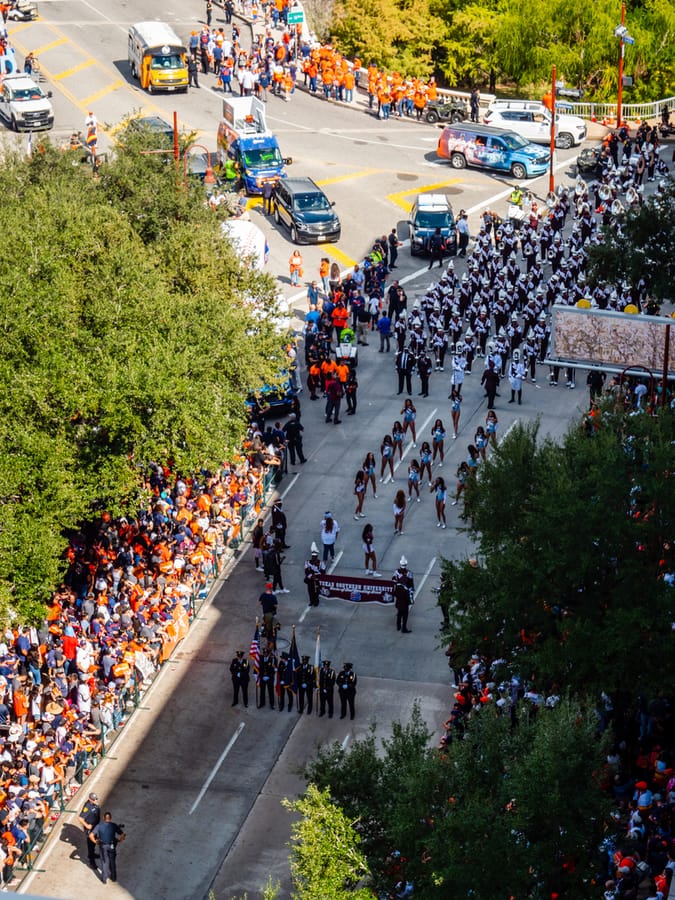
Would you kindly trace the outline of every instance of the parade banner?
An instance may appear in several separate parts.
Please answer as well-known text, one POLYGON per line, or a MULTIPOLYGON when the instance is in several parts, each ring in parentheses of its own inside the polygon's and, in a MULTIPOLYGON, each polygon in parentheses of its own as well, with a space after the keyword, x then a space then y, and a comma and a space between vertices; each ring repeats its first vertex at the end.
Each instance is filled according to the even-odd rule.
MULTIPOLYGON (((588 308, 555 306, 551 310, 551 342, 547 362, 595 365, 619 372, 632 367, 645 367, 655 375, 663 373, 666 338, 666 326, 675 324, 671 318, 622 313, 588 308)), ((675 335, 671 335, 668 368, 669 374, 675 374, 675 335)))
POLYGON ((320 595, 325 598, 336 598, 359 603, 374 602, 386 605, 393 604, 394 600, 393 594, 395 582, 383 579, 359 578, 324 574, 319 577, 320 595))

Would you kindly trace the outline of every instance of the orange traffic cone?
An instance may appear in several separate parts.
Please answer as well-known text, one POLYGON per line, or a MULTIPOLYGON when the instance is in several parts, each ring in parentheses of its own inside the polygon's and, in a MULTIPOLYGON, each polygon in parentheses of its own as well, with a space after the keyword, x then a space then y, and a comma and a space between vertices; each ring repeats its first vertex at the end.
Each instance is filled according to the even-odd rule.
POLYGON ((596 123, 597 121, 596 115, 593 113, 591 117, 591 122, 596 123))

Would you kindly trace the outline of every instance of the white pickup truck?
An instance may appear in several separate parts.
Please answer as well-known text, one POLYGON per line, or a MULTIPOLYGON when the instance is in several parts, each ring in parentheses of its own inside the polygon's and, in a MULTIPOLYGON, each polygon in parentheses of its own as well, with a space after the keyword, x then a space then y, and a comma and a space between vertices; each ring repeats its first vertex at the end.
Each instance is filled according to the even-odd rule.
POLYGON ((0 116, 13 131, 34 131, 51 129, 54 124, 54 114, 52 105, 50 100, 51 92, 45 93, 39 85, 28 75, 21 73, 5 75, 0 90, 0 116))

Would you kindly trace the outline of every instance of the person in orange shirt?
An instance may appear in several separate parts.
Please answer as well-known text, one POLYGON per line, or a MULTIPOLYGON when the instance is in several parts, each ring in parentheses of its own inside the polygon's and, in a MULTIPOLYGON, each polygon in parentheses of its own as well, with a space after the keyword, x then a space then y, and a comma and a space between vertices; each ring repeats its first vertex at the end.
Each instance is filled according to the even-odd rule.
POLYGON ((324 94, 326 99, 330 99, 335 76, 333 69, 329 67, 325 67, 322 71, 322 79, 324 94))
POLYGON ((355 55, 353 63, 353 70, 355 81, 355 85, 358 90, 360 78, 362 66, 361 59, 355 55))
POLYGON ((338 338, 343 328, 345 328, 349 318, 349 313, 345 305, 340 300, 337 304, 331 316, 333 325, 336 332, 336 339, 338 338))
POLYGON ((327 299, 330 295, 329 277, 330 267, 329 259, 325 257, 321 259, 319 270, 319 276, 321 280, 324 294, 327 299))
POLYGON ((299 279, 304 274, 303 269, 303 260, 299 250, 295 249, 289 259, 290 284, 294 286, 299 286, 299 279))
POLYGON ((416 116, 417 120, 420 120, 426 105, 426 98, 424 92, 420 90, 415 92, 414 99, 414 105, 416 112, 416 116))
POLYGON ((437 86, 434 75, 430 77, 427 88, 427 96, 429 101, 436 100, 438 96, 437 91, 437 86))
POLYGON ((345 102, 353 102, 353 94, 356 81, 354 72, 352 70, 348 70, 344 76, 344 98, 345 102))

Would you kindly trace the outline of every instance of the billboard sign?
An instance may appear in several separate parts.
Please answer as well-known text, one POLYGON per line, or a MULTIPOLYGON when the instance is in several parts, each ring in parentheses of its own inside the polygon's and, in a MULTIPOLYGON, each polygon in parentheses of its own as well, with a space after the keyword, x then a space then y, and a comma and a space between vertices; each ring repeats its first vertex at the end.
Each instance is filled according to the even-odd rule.
MULTIPOLYGON (((596 309, 554 305, 551 311, 551 338, 547 360, 562 365, 569 364, 579 366, 601 367, 620 372, 627 368, 644 367, 655 373, 663 373, 666 338, 666 327, 675 324, 671 318, 631 314, 596 309)), ((675 334, 670 341, 668 368, 669 376, 675 376, 675 334)))

